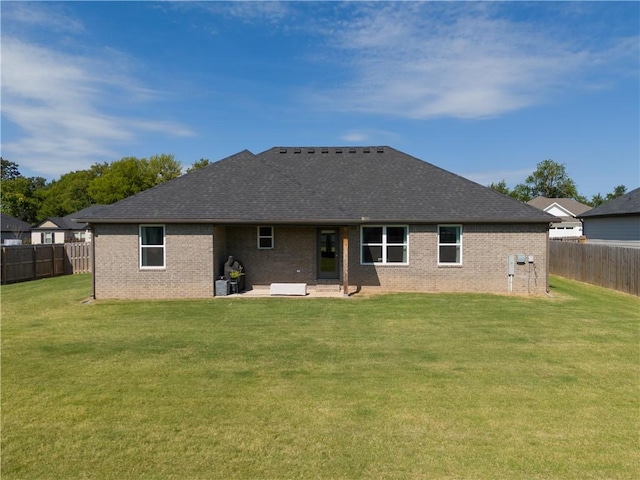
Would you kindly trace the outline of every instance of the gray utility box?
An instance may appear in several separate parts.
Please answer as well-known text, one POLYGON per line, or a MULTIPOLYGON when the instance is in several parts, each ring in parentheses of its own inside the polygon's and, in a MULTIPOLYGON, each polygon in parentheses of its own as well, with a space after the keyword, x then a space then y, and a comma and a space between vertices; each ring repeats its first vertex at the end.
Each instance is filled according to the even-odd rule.
POLYGON ((224 280, 216 280, 215 283, 215 296, 227 296, 229 293, 229 282, 230 281, 222 279, 224 280))

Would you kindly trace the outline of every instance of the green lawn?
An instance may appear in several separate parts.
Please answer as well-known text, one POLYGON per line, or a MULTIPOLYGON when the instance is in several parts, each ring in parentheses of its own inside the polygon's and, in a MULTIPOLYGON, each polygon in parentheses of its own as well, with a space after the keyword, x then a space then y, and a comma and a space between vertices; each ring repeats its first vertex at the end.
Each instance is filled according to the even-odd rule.
POLYGON ((640 429, 640 298, 552 277, 552 298, 459 294, 442 295, 398 294, 344 299, 234 298, 159 302, 101 301, 82 304, 90 292, 90 277, 82 274, 2 287, 2 479, 265 479, 355 479, 366 478, 393 479, 634 479, 640 477, 639 435, 640 429))

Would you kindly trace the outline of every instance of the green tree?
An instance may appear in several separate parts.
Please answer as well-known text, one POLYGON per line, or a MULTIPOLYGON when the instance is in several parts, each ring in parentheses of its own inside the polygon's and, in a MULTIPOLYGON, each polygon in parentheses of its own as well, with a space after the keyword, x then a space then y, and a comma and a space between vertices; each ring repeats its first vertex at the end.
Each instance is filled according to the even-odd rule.
POLYGON ((18 165, 15 163, 4 159, 0 156, 0 176, 2 181, 7 180, 12 180, 18 178, 22 176, 18 169, 18 165))
POLYGON ((40 218, 64 216, 87 207, 95 203, 92 197, 89 193, 89 186, 94 179, 98 176, 97 170, 93 169, 71 172, 63 175, 57 180, 49 184, 43 191, 43 200, 39 214, 40 218))
POLYGON ((209 159, 203 158, 201 158, 201 159, 193 163, 192 166, 187 169, 187 173, 203 168, 209 165, 210 163, 209 159))
POLYGON ((506 195, 511 195, 511 191, 508 187, 505 180, 500 180, 502 181, 492 183, 487 187, 491 189, 497 191, 506 195))
POLYGON ((149 173, 142 161, 135 157, 125 157, 117 161, 112 162, 109 166, 102 174, 91 181, 88 187, 88 194, 99 204, 110 204, 136 194, 150 187, 149 173))
POLYGON ((143 165, 145 161, 150 176, 149 180, 152 186, 160 184, 180 176, 182 172, 182 166, 180 162, 176 160, 173 154, 152 155, 148 160, 142 159, 143 165))
POLYGON ((42 200, 41 195, 46 182, 45 178, 41 177, 21 177, 4 180, 2 182, 2 201, 0 207, 3 213, 33 224, 39 220, 38 213, 41 207, 42 200))
POLYGON ((594 207, 595 207, 615 198, 617 198, 626 194, 627 188, 625 185, 617 185, 613 191, 609 193, 604 197, 599 193, 593 196, 591 202, 588 203, 594 207))
POLYGON ((543 196, 549 198, 572 198, 577 200, 584 199, 578 193, 575 182, 568 176, 565 166, 550 159, 538 163, 536 170, 525 179, 525 184, 520 184, 515 187, 518 197, 527 201, 538 196, 543 196))
POLYGON ((181 165, 172 155, 162 154, 152 156, 149 160, 145 158, 139 159, 135 157, 125 157, 108 165, 98 165, 94 167, 101 173, 89 183, 88 193, 95 203, 102 204, 110 204, 118 201, 179 176, 182 169, 181 165))

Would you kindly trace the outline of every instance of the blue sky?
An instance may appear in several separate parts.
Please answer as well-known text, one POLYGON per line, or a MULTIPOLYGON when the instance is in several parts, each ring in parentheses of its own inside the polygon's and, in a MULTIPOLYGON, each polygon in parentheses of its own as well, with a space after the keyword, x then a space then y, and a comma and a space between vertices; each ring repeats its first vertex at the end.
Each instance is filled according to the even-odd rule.
POLYGON ((186 167, 202 157, 214 161, 247 148, 256 154, 273 146, 317 146, 388 145, 485 185, 504 179, 510 187, 522 182, 546 158, 564 164, 584 196, 610 192, 621 183, 630 190, 640 185, 640 4, 636 2, 391 2, 2 2, 2 157, 18 163, 23 174, 58 178, 61 174, 129 156, 143 157, 170 152, 186 167))

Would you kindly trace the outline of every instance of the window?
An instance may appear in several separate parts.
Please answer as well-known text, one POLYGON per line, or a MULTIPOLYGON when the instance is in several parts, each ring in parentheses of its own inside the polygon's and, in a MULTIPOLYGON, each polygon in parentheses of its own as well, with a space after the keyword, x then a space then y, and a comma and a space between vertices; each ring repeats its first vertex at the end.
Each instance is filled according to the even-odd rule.
POLYGON ((259 226, 257 229, 257 245, 258 249, 274 249, 274 240, 273 227, 267 226, 259 226))
POLYGON ((363 226, 361 229, 361 264, 408 264, 408 226, 363 226))
POLYGON ((462 225, 440 225, 438 228, 438 264, 445 264, 458 265, 462 264, 462 225))
POLYGON ((52 244, 53 242, 53 232, 43 232, 41 238, 41 243, 46 244, 52 244))
POLYGON ((165 268, 165 227, 161 225, 141 225, 139 237, 140 253, 140 268, 149 269, 165 268))

